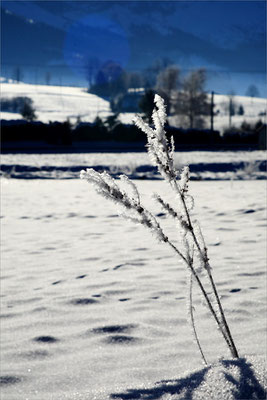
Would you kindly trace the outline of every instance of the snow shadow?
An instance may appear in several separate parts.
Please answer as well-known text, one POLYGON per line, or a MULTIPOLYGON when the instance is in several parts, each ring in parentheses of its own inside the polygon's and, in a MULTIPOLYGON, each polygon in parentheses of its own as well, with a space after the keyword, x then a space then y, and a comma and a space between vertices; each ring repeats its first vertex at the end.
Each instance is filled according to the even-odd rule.
POLYGON ((229 370, 229 373, 225 372, 224 371, 224 375, 227 381, 233 384, 234 389, 233 390, 234 398, 242 400, 259 399, 266 399, 266 392, 264 388, 257 378, 252 364, 248 362, 245 358, 241 358, 237 360, 225 360, 221 361, 222 365, 229 370), (230 370, 232 367, 236 367, 239 371, 239 380, 233 377, 230 370))
POLYGON ((115 393, 110 395, 110 399, 129 400, 139 399, 154 400, 158 400, 167 395, 176 395, 183 394, 183 398, 188 400, 192 399, 192 395, 201 384, 201 383, 205 381, 205 377, 210 367, 207 367, 184 378, 175 380, 165 381, 161 381, 157 383, 155 387, 144 389, 129 389, 124 393, 115 393))
POLYGON ((264 383, 259 381, 257 376, 257 372, 251 363, 244 358, 234 360, 222 360, 217 364, 206 367, 183 378, 173 380, 157 382, 154 387, 134 389, 128 389, 123 393, 114 393, 110 395, 110 399, 129 400, 139 399, 154 400, 159 400, 169 396, 175 396, 174 399, 184 399, 188 400, 199 399, 208 399, 213 400, 221 398, 224 391, 227 391, 229 399, 241 400, 260 399, 265 399, 266 393, 264 383))

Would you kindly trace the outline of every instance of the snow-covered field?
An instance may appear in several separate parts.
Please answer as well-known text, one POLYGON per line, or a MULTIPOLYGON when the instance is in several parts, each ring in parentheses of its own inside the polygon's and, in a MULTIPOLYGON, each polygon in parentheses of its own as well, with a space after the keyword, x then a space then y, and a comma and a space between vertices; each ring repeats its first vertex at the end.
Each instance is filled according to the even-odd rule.
MULTIPOLYGON (((123 172, 134 178, 147 206, 154 210, 169 237, 176 243, 177 237, 176 227, 154 203, 150 195, 156 191, 169 200, 171 195, 150 164, 147 153, 35 154, 2 154, 2 191, 1 223, 2 227, 1 348, 1 383, 3 400, 106 400, 110 399, 131 400, 209 400, 264 399, 265 372, 263 366, 266 355, 266 225, 266 181, 260 180, 266 176, 266 151, 212 152, 175 152, 176 168, 189 164, 192 172, 191 190, 196 202, 195 214, 200 222, 207 241, 213 273, 241 359, 229 362, 230 355, 206 309, 202 305, 198 293, 194 291, 194 304, 198 334, 208 362, 213 363, 223 358, 220 364, 204 368, 187 321, 187 274, 183 265, 163 244, 158 244, 143 227, 138 227, 118 217, 116 207, 100 198, 87 183, 78 179, 80 169, 93 166, 98 170, 107 169, 114 177, 123 172)), ((27 96, 33 98, 39 120, 46 121, 74 119, 80 115, 84 121, 93 121, 96 115, 107 116, 109 112, 108 103, 77 88, 64 88, 2 83, 2 97, 27 96)), ((255 118, 263 103, 263 99, 254 99, 251 105, 251 118, 255 118)), ((1 118, 21 118, 3 112, 1 118)), ((125 122, 129 122, 131 116, 124 115, 125 122)))
MULTIPOLYGON (((15 178, 39 178, 62 179, 77 178, 81 169, 87 167, 93 167, 99 170, 107 170, 114 176, 125 173, 136 179, 158 179, 159 175, 156 168, 152 167, 147 153, 94 153, 84 154, 2 154, 1 158, 2 163, 1 170, 3 176, 15 178)), ((223 152, 193 151, 189 152, 175 152, 174 157, 176 168, 179 169, 185 165, 189 165, 191 172, 191 179, 204 180, 235 180, 266 179, 266 151, 227 151, 223 152)))
MULTIPOLYGON (((187 322, 187 274, 183 265, 163 244, 158 244, 143 227, 138 227, 118 217, 114 205, 100 198, 86 182, 78 180, 19 180, 2 178, 2 283, 1 298, 2 324, 1 379, 3 400, 70 400, 147 399, 167 400, 188 399, 217 400, 251 399, 252 387, 258 398, 265 398, 262 383, 265 374, 258 367, 259 375, 254 375, 244 360, 228 362, 214 369, 204 369, 187 322), (202 370, 197 374, 189 375, 195 369, 202 370), (242 380, 243 373, 245 369, 247 380, 242 380), (242 384, 248 389, 242 392, 242 384), (255 384, 255 377, 261 382, 255 384)), ((264 277, 266 266, 266 236, 265 217, 266 183, 262 181, 207 181, 190 183, 196 203, 195 212, 206 236, 213 273, 232 333, 241 357, 255 357, 261 363, 266 355, 266 281, 264 277)), ((213 322, 195 292, 194 301, 197 328, 208 362, 214 362, 220 357, 231 358, 213 322)), ((154 190, 170 198, 163 181, 136 181, 145 203, 157 213, 161 212, 150 197, 154 190)), ((176 230, 171 221, 161 214, 159 218, 171 238, 176 242, 176 230)))
MULTIPOLYGON (((74 124, 78 117, 84 122, 93 122, 97 115, 104 118, 111 114, 110 110, 109 103, 97 96, 87 93, 86 88, 81 88, 57 86, 35 85, 20 83, 5 83, 1 82, 1 96, 4 98, 10 98, 20 96, 25 96, 29 97, 33 100, 38 120, 46 123, 50 121, 58 121, 62 122, 68 119, 74 124)), ((232 117, 232 126, 240 126, 243 121, 254 124, 260 119, 266 122, 266 116, 259 116, 259 113, 266 112, 266 100, 262 98, 253 98, 239 96, 235 96, 234 99, 237 109, 242 105, 246 115, 236 115, 232 117)), ((224 95, 214 95, 215 108, 215 112, 219 111, 218 115, 214 117, 214 129, 221 131, 229 126, 229 119, 227 109, 229 102, 228 96, 224 95)), ((2 112, 0 117, 7 120, 16 119, 21 119, 21 115, 12 113, 2 112)), ((134 114, 130 113, 119 114, 122 122, 131 124, 134 114)), ((175 125, 175 119, 169 122, 175 125)), ((210 126, 208 121, 207 126, 210 126)))

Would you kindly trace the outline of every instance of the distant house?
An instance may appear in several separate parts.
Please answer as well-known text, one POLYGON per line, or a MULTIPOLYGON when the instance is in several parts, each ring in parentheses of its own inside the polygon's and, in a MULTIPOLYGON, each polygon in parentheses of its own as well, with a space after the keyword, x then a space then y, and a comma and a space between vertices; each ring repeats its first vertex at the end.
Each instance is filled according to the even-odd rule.
POLYGON ((264 124, 260 126, 257 131, 258 135, 258 146, 260 150, 266 150, 267 148, 266 142, 267 136, 266 128, 266 124, 264 124))

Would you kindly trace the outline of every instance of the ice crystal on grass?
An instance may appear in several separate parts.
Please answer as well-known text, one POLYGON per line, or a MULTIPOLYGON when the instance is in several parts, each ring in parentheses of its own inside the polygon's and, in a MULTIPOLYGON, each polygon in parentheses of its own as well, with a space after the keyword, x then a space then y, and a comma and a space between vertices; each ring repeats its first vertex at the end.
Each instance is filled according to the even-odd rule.
POLYGON ((238 358, 238 354, 227 322, 212 274, 208 256, 208 252, 199 223, 192 220, 191 213, 194 206, 194 199, 189 193, 189 187, 190 171, 188 166, 184 166, 180 174, 174 167, 174 139, 168 140, 164 128, 167 119, 165 103, 160 96, 155 95, 155 108, 152 115, 153 129, 138 116, 134 120, 135 124, 147 135, 147 147, 149 156, 163 178, 170 186, 176 202, 175 208, 157 194, 153 196, 161 206, 163 210, 177 222, 181 239, 179 249, 164 232, 156 217, 142 205, 139 192, 135 184, 125 175, 120 176, 121 181, 130 188, 130 194, 121 189, 114 179, 107 172, 100 173, 91 168, 81 172, 81 177, 94 185, 98 193, 104 197, 111 200, 122 207, 124 211, 123 216, 135 223, 141 224, 150 230, 158 240, 168 245, 183 262, 190 272, 189 285, 189 317, 196 342, 204 362, 207 363, 197 335, 194 318, 193 295, 193 283, 197 284, 204 301, 217 325, 234 358, 238 358))
POLYGON ((141 205, 139 193, 134 183, 129 180, 125 175, 120 176, 120 179, 127 183, 130 187, 133 193, 133 197, 131 197, 119 187, 115 180, 108 174, 106 172, 100 173, 91 168, 86 170, 81 171, 81 178, 86 180, 94 185, 98 193, 104 197, 111 200, 122 207, 125 211, 122 215, 133 222, 141 224, 150 229, 159 241, 167 242, 168 238, 164 234, 155 216, 151 213, 143 206, 141 205))

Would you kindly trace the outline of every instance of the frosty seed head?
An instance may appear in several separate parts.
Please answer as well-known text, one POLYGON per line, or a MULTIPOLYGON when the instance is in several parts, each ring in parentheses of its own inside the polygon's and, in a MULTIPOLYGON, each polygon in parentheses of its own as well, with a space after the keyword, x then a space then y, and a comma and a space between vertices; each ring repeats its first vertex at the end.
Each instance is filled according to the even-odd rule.
POLYGON ((196 332, 193 313, 192 284, 197 282, 206 304, 227 344, 234 358, 238 358, 238 354, 225 318, 224 313, 211 272, 205 242, 198 222, 192 221, 190 213, 194 205, 193 197, 188 194, 188 185, 190 176, 189 167, 185 166, 182 170, 179 183, 177 181, 177 173, 174 167, 174 140, 168 141, 164 127, 167 120, 166 107, 162 98, 156 94, 154 101, 156 106, 152 115, 154 130, 138 116, 134 120, 135 125, 147 135, 147 149, 152 162, 158 169, 159 173, 175 192, 176 209, 156 194, 156 200, 167 213, 178 221, 182 249, 180 249, 169 240, 155 216, 141 204, 139 192, 135 184, 124 175, 119 178, 130 188, 130 194, 121 189, 114 179, 106 172, 100 173, 91 168, 81 171, 80 177, 93 184, 99 194, 121 206, 124 210, 124 217, 147 228, 159 241, 164 242, 183 260, 190 272, 190 308, 191 322, 196 340, 203 359, 206 363, 196 332), (212 294, 208 291, 202 281, 201 272, 205 272, 211 286, 212 294))

